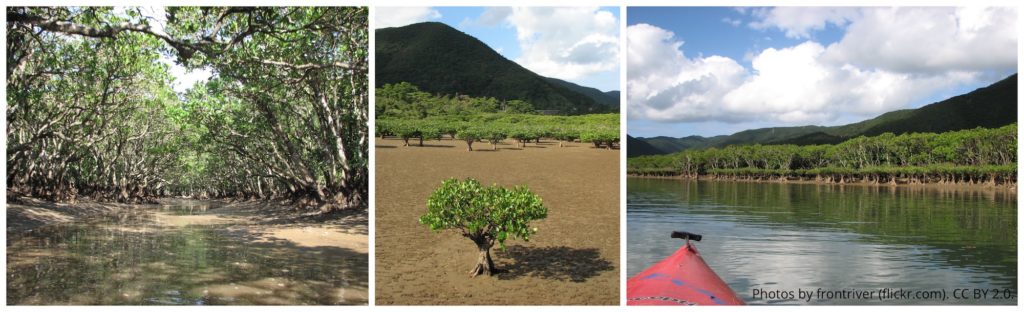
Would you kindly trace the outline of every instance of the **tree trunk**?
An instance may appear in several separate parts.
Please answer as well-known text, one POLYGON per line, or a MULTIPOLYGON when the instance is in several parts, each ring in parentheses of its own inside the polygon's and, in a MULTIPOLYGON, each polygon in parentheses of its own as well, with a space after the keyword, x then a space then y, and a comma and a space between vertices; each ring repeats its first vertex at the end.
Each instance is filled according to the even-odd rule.
POLYGON ((482 274, 484 275, 491 276, 496 273, 496 268, 494 265, 489 251, 491 246, 488 244, 483 244, 485 245, 478 244, 479 254, 477 262, 473 269, 469 271, 471 277, 475 277, 482 274))

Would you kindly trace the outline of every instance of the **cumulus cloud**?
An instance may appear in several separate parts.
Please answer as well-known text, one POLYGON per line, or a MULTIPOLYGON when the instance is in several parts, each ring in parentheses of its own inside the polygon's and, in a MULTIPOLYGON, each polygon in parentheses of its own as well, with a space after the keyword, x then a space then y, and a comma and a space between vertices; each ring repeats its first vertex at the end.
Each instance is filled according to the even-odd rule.
POLYGON ((687 58, 680 49, 685 43, 674 38, 674 33, 648 24, 637 24, 629 27, 627 31, 627 64, 628 112, 630 117, 663 121, 696 121, 729 116, 719 114, 719 100, 725 95, 729 88, 737 86, 745 74, 743 67, 729 58, 714 56, 703 58, 687 58))
POLYGON ((492 22, 501 17, 506 23, 515 29, 522 54, 513 61, 541 75, 570 80, 577 79, 597 73, 616 69, 618 65, 618 19, 611 13, 595 7, 568 7, 564 8, 548 7, 532 7, 528 8, 490 8, 481 16, 480 23, 492 22))
POLYGON ((1013 71, 1016 67, 1016 11, 1003 9, 955 9, 933 8, 895 9, 860 9, 856 11, 810 11, 820 13, 818 19, 805 19, 778 24, 779 18, 792 14, 793 8, 785 8, 787 12, 751 10, 751 15, 759 17, 763 27, 779 27, 791 37, 809 37, 810 31, 823 28, 824 22, 845 25, 846 32, 842 39, 827 46, 809 40, 791 47, 767 49, 750 54, 750 70, 730 58, 719 56, 686 57, 684 42, 671 32, 651 25, 640 24, 628 27, 628 80, 629 118, 664 121, 770 121, 793 125, 828 122, 850 114, 870 116, 901 108, 942 90, 978 81, 988 71, 1013 71))
POLYGON ((780 7, 776 8, 764 8, 752 9, 750 14, 757 19, 748 25, 755 29, 763 29, 775 28, 784 32, 787 37, 796 39, 809 38, 812 31, 825 29, 828 24, 843 26, 860 13, 859 9, 855 8, 829 7, 780 7))
POLYGON ((416 23, 437 20, 442 16, 440 12, 430 7, 375 7, 375 28, 398 27, 416 23))
POLYGON ((934 73, 950 70, 980 71, 996 68, 1015 68, 1017 63, 1017 36, 1016 25, 1017 13, 1015 8, 884 8, 864 10, 859 18, 850 24, 843 39, 829 47, 827 56, 832 62, 857 64, 858 66, 880 68, 899 72, 934 73))

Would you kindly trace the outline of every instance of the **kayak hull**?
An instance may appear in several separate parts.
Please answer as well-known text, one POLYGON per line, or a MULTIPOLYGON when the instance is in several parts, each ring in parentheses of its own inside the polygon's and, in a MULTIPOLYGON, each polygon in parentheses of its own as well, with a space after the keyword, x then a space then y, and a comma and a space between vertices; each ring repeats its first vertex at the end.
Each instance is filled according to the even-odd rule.
POLYGON ((631 278, 627 282, 627 305, 743 305, 744 303, 728 285, 706 264, 694 246, 687 241, 687 244, 668 257, 631 278))

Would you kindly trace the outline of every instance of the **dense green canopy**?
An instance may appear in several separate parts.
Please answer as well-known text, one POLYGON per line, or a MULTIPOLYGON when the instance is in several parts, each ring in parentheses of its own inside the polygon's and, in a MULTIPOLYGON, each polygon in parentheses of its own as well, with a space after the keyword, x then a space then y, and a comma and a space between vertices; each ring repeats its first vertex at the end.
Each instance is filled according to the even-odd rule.
POLYGON ((147 16, 142 8, 7 8, 8 186, 12 191, 59 200, 71 200, 81 195, 121 201, 137 201, 161 195, 228 196, 251 198, 285 197, 334 208, 367 206, 368 36, 367 9, 335 7, 219 8, 171 7, 163 17, 147 16), (208 69, 214 76, 181 94, 173 92, 167 59, 190 69, 208 69))
POLYGON ((857 137, 836 145, 734 145, 722 148, 688 150, 672 154, 629 158, 626 166, 629 174, 642 175, 701 176, 705 175, 763 179, 777 179, 793 177, 810 177, 836 182, 863 180, 878 183, 894 183, 901 178, 914 182, 1015 184, 1017 165, 1017 124, 992 129, 981 128, 941 133, 915 133, 896 135, 888 133, 872 137, 857 137))
POLYGON ((384 86, 376 89, 376 134, 382 137, 391 135, 403 139, 408 146, 409 139, 417 138, 422 146, 423 140, 439 140, 445 135, 466 141, 468 150, 472 151, 472 144, 477 140, 490 142, 493 149, 497 143, 508 138, 515 139, 522 146, 532 141, 548 138, 565 142, 579 140, 592 143, 597 147, 611 148, 619 142, 619 114, 598 114, 567 116, 536 115, 530 103, 518 100, 502 101, 492 98, 478 98, 466 96, 451 97, 441 95, 435 96, 420 90, 409 82, 384 86))

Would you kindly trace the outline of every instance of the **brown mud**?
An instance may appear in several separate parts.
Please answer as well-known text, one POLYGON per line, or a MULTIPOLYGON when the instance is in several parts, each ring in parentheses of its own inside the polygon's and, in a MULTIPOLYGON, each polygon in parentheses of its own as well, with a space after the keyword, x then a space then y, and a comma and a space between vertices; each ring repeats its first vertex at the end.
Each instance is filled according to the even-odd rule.
POLYGON ((424 147, 403 145, 400 139, 383 139, 376 138, 376 228, 375 232, 376 274, 376 305, 619 305, 619 253, 619 151, 599 149, 588 143, 568 143, 562 148, 557 141, 530 143, 523 149, 509 139, 498 145, 496 151, 491 151, 490 144, 484 144, 470 152, 463 141, 449 139, 426 141, 424 147), (442 180, 453 177, 461 179, 472 177, 487 185, 495 183, 504 186, 527 184, 532 191, 540 196, 549 211, 547 218, 530 224, 538 229, 529 242, 518 240, 507 241, 507 250, 493 249, 493 259, 500 272, 496 275, 471 278, 467 272, 476 263, 478 254, 474 243, 452 231, 433 233, 417 219, 426 212, 426 199, 442 180))
MULTIPOLYGON (((29 235, 34 231, 48 231, 52 225, 71 224, 97 224, 102 227, 110 227, 118 233, 141 236, 157 236, 194 226, 211 226, 224 241, 231 242, 229 248, 256 248, 267 251, 265 258, 283 261, 308 260, 309 264, 318 263, 324 259, 342 259, 352 263, 341 265, 337 274, 352 278, 342 287, 326 282, 331 278, 315 279, 288 278, 268 276, 255 280, 235 281, 216 273, 219 268, 210 268, 198 279, 189 280, 190 285, 196 285, 205 298, 232 298, 246 304, 294 305, 299 303, 340 304, 368 304, 368 213, 364 210, 352 210, 323 214, 315 210, 298 210, 278 202, 252 201, 194 200, 175 198, 158 199, 158 204, 126 204, 83 201, 73 204, 55 203, 21 196, 8 204, 6 215, 8 239, 29 235), (196 208, 183 214, 182 206, 196 208)), ((8 272, 29 270, 67 253, 67 249, 25 247, 29 252, 8 252, 8 272)), ((124 291, 123 298, 95 298, 84 294, 70 299, 63 304, 125 304, 140 301, 132 291, 124 291)), ((133 281, 156 278, 159 272, 174 272, 181 268, 173 267, 162 268, 145 266, 118 273, 131 275, 133 281), (143 270, 152 273, 142 274, 131 270, 143 270)), ((239 260, 234 263, 242 271, 266 271, 274 269, 239 260)), ((16 301, 20 304, 53 304, 44 296, 29 296, 16 301)), ((103 280, 96 283, 101 286, 118 282, 103 280)), ((15 239, 16 247, 27 243, 15 239)))

